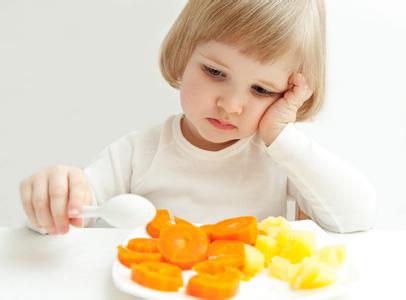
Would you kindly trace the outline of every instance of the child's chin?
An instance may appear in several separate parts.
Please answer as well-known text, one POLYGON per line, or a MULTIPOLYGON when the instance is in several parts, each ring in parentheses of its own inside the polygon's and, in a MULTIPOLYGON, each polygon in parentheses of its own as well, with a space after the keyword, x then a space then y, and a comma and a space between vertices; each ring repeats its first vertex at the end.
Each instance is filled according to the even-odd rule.
POLYGON ((237 137, 221 137, 211 136, 209 137, 205 137, 206 141, 207 141, 214 144, 225 144, 230 143, 234 141, 241 139, 237 137))

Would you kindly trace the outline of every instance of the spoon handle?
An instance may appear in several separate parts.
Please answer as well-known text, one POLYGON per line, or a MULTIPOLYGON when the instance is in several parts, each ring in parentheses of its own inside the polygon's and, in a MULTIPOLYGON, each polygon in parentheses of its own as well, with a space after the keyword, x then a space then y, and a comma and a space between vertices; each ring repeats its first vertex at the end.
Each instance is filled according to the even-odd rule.
POLYGON ((94 206, 83 206, 82 208, 82 212, 81 217, 83 218, 100 217, 101 215, 100 207, 94 206))

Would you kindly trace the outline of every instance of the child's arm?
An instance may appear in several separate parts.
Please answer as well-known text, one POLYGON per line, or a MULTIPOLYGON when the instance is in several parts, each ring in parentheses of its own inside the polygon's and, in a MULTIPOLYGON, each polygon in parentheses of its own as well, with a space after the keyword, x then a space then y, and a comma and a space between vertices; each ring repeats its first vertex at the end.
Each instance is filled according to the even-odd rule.
POLYGON ((289 88, 282 97, 273 103, 264 114, 260 122, 259 129, 260 136, 266 145, 270 145, 267 150, 274 160, 286 169, 290 180, 288 184, 288 193, 295 197, 301 209, 310 217, 326 229, 339 232, 347 232, 365 230, 371 228, 375 214, 375 190, 359 172, 312 141, 295 129, 293 123, 296 119, 297 110, 309 99, 312 94, 304 77, 300 74, 295 73, 290 76, 288 83, 289 88))
POLYGON ((348 164, 332 154, 310 139, 295 128, 294 124, 288 124, 271 146, 266 149, 275 161, 286 169, 288 174, 288 193, 295 198, 302 210, 325 229, 337 232, 347 232, 367 230, 372 227, 375 216, 376 206, 376 195, 375 190, 362 174, 348 164))
POLYGON ((109 199, 119 194, 130 193, 131 191, 132 164, 133 152, 133 142, 130 134, 119 139, 104 149, 84 170, 86 176, 98 205, 102 205, 109 199))
POLYGON ((77 210, 79 215, 83 205, 97 205, 118 194, 129 192, 130 188, 132 145, 128 138, 124 137, 109 146, 84 170, 75 167, 67 166, 54 166, 40 172, 24 180, 21 184, 20 188, 22 204, 25 212, 34 228, 53 234, 68 233, 70 224, 77 227, 90 224, 89 220, 84 224, 81 218, 68 218, 75 215, 71 212, 77 210))

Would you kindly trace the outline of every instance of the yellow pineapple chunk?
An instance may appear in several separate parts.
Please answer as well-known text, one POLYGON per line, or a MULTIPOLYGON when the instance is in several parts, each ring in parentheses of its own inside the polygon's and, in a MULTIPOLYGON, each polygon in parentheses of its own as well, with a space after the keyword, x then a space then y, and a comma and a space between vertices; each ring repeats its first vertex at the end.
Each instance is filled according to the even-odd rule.
POLYGON ((336 274, 334 268, 322 262, 315 260, 316 259, 305 258, 299 265, 294 275, 289 279, 290 286, 294 289, 308 289, 319 288, 328 285, 332 283, 336 280, 336 274))
POLYGON ((342 264, 345 259, 345 247, 342 245, 334 245, 330 246, 327 246, 316 250, 312 257, 318 261, 319 261, 331 266, 331 267, 336 268, 340 265, 342 264))
POLYGON ((292 289, 308 289, 319 288, 333 283, 336 279, 336 271, 345 259, 345 247, 342 245, 330 245, 316 250, 316 243, 315 234, 310 231, 292 229, 290 225, 286 219, 282 217, 267 217, 258 224, 259 234, 254 247, 247 245, 245 249, 245 264, 244 271, 246 278, 250 278, 260 271, 261 271, 264 265, 268 267, 269 273, 273 276, 289 283, 292 289), (258 253, 262 253, 262 258, 258 253))
POLYGON ((262 220, 258 225, 259 232, 262 234, 268 235, 275 238, 281 230, 286 229, 291 229, 291 227, 287 220, 283 217, 279 216, 280 217, 274 217, 270 216, 262 220))
POLYGON ((271 261, 268 267, 269 270, 271 275, 279 279, 290 282, 290 280, 296 272, 298 268, 299 264, 293 264, 287 259, 279 256, 275 256, 273 257, 272 257, 271 261))
POLYGON ((276 240, 270 236, 263 235, 259 234, 257 238, 255 245, 255 247, 261 251, 264 256, 265 260, 265 267, 267 267, 273 256, 277 255, 277 253, 278 249, 276 240))
POLYGON ((297 263, 301 262, 303 258, 308 257, 314 254, 316 247, 316 243, 314 233, 309 231, 299 230, 283 230, 277 235, 276 239, 278 244, 279 251, 279 255, 290 260, 293 263, 297 263))
POLYGON ((256 274, 264 269, 265 258, 261 251, 255 247, 247 244, 245 244, 244 247, 245 248, 244 263, 243 272, 245 276, 244 280, 248 280, 254 276, 256 274))

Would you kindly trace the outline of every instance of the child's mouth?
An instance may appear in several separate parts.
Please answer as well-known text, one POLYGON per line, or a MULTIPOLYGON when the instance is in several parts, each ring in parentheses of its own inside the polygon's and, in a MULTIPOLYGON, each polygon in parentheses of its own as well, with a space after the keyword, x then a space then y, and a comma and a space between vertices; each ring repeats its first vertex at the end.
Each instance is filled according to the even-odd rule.
POLYGON ((208 118, 208 121, 215 127, 219 129, 228 130, 236 128, 237 127, 233 125, 224 121, 223 121, 216 119, 212 118, 208 118))

